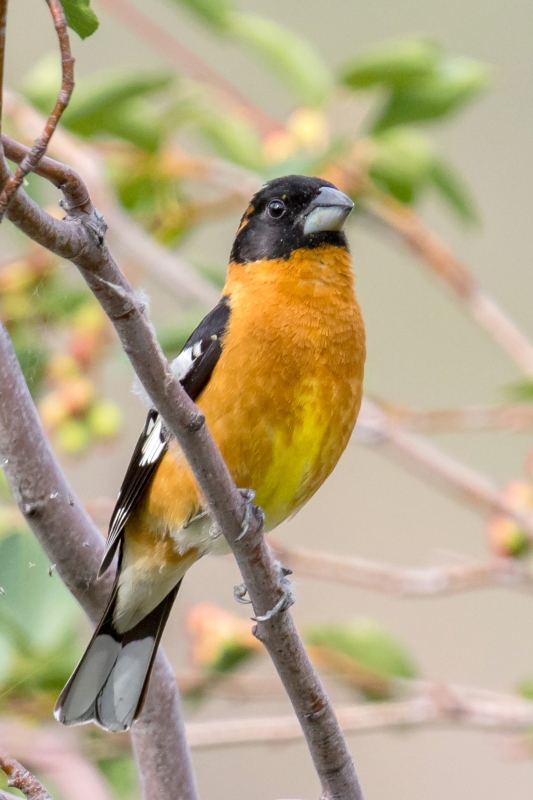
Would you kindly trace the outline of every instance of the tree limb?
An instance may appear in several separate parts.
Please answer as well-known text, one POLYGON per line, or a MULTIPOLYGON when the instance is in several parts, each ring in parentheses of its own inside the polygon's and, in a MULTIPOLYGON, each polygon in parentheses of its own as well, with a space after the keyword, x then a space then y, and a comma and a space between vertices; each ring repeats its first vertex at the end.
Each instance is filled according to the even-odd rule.
MULTIPOLYGON (((0 324, 0 462, 18 506, 62 579, 94 622, 99 619, 112 584, 112 576, 107 574, 99 582, 95 579, 103 551, 104 541, 68 483, 46 439, 5 328, 0 324)), ((132 732, 132 742, 141 773, 145 800, 175 800, 177 787, 181 790, 180 800, 196 800, 196 795, 178 695, 172 669, 160 648, 142 719, 132 732)), ((19 202, 20 189, 6 213, 11 214, 14 205, 19 202)))
POLYGON ((8 776, 8 786, 19 789, 25 796, 29 800, 52 800, 51 796, 46 791, 40 782, 33 775, 14 759, 4 754, 0 754, 0 767, 4 773, 8 776))

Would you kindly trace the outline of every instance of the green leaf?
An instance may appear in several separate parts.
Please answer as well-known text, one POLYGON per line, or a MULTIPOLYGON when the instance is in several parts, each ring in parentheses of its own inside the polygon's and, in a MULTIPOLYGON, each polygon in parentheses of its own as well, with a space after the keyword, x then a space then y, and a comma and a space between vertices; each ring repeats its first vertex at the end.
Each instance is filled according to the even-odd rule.
POLYGON ((228 26, 228 14, 233 10, 234 6, 224 0, 173 0, 174 3, 185 7, 206 23, 216 30, 225 31, 228 26))
POLYGON ((528 700, 533 700, 533 678, 529 677, 530 678, 523 679, 516 687, 519 694, 528 700))
POLYGON ((179 325, 158 330, 157 337, 165 355, 176 354, 180 351, 191 334, 201 320, 202 316, 201 312, 196 312, 192 311, 181 316, 179 325))
POLYGON ((456 170, 449 164, 443 160, 439 159, 435 159, 430 171, 430 177, 435 187, 462 221, 469 224, 479 223, 479 213, 473 196, 456 170))
POLYGON ((417 80, 412 81, 405 87, 394 90, 389 100, 375 122, 373 128, 375 133, 394 126, 440 118, 458 110, 464 104, 485 89, 489 81, 489 72, 487 66, 479 62, 464 58, 453 58, 442 62, 434 72, 417 80))
POLYGON ((68 26, 72 29, 83 39, 89 37, 96 31, 99 26, 99 21, 93 10, 91 9, 89 0, 61 0, 68 26))
POLYGON ((82 84, 81 89, 73 98, 72 104, 65 113, 67 122, 71 127, 94 124, 108 113, 119 113, 119 108, 132 101, 154 95, 170 87, 176 79, 174 73, 165 70, 152 72, 114 74, 99 74, 96 80, 82 84))
POLYGON ((417 671, 413 659, 401 642, 376 623, 366 619, 360 619, 344 625, 318 625, 306 630, 306 642, 310 645, 328 649, 346 656, 360 666, 388 679, 396 677, 407 678, 416 678, 417 671))
POLYGON ((421 189, 428 184, 434 164, 435 156, 432 144, 426 136, 412 129, 399 127, 392 129, 374 137, 375 154, 370 169, 370 176, 377 184, 402 202, 409 203, 413 201, 421 189))
POLYGON ((506 387, 505 393, 510 402, 525 403, 533 403, 533 379, 525 378, 517 381, 506 387))
POLYGON ((379 45, 378 47, 351 60, 341 68, 340 79, 342 83, 353 89, 363 89, 380 84, 384 84, 395 87, 401 86, 416 78, 423 77, 435 68, 440 51, 439 45, 432 40, 422 39, 402 40, 389 41, 379 45))
MULTIPOLYGON (((78 135, 86 138, 100 134, 110 134, 129 141, 150 152, 157 148, 167 127, 161 114, 155 112, 144 100, 169 88, 175 82, 175 75, 167 70, 145 73, 101 74, 89 81, 78 82, 70 104, 62 118, 62 124, 78 135)), ((60 73, 57 61, 46 56, 30 74, 25 83, 24 92, 26 97, 42 111, 46 111, 53 106, 60 81, 60 73)))
POLYGON ((291 90, 298 103, 311 106, 321 106, 328 98, 333 88, 333 80, 329 70, 313 48, 305 41, 295 34, 271 20, 254 14, 246 14, 239 12, 234 12, 229 15, 231 32, 242 41, 247 43, 268 68, 291 90))
POLYGON ((98 760, 98 767, 112 787, 114 792, 113 796, 120 799, 128 800, 138 797, 138 783, 136 767, 133 757, 130 755, 123 755, 106 759, 98 760))
POLYGON ((31 533, 26 528, 6 533, 0 538, 0 585, 5 593, 0 595, 0 632, 24 652, 48 650, 64 639, 67 632, 71 631, 73 622, 79 612, 77 605, 56 574, 49 575, 49 562, 31 533))
POLYGON ((12 496, 9 486, 8 482, 3 469, 0 469, 0 500, 10 503, 14 502, 12 496))

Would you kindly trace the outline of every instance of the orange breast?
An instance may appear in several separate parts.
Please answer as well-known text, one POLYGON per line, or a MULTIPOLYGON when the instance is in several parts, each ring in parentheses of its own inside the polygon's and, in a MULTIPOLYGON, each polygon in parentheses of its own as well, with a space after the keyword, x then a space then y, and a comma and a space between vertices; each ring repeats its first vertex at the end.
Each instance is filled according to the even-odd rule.
MULTIPOLYGON (((198 403, 237 485, 256 490, 256 502, 265 510, 267 529, 271 529, 297 510, 312 496, 334 468, 351 435, 361 401, 365 345, 364 326, 354 292, 350 253, 339 247, 324 246, 316 249, 295 251, 289 260, 255 262, 243 265, 231 264, 224 293, 230 297, 231 315, 222 355, 198 403)), ((179 527, 201 507, 201 498, 193 477, 176 444, 164 460, 146 496, 142 515, 151 527, 179 527)))

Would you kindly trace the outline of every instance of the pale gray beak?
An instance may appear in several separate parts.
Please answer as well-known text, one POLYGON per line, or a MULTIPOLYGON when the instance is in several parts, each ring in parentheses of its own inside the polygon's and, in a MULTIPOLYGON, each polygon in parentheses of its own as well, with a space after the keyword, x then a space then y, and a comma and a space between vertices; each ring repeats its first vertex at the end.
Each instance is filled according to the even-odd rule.
POLYGON ((333 188, 325 187, 320 190, 318 195, 309 205, 304 214, 304 225, 303 229, 304 235, 324 231, 341 231, 346 220, 355 205, 345 193, 333 188))

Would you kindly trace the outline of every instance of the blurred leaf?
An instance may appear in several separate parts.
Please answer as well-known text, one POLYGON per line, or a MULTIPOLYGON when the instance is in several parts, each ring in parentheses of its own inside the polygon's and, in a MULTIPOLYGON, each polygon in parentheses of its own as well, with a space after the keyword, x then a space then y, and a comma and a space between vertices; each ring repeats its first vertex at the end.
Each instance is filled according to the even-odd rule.
POLYGON ((98 765, 104 776, 113 788, 115 797, 126 800, 131 800, 138 797, 138 785, 137 772, 134 759, 131 755, 125 755, 112 758, 99 760, 98 765))
MULTIPOLYGON (((307 629, 305 639, 308 644, 349 658, 354 664, 356 675, 360 678, 361 668, 384 679, 397 677, 406 678, 414 678, 417 672, 412 658, 402 643, 373 621, 362 619, 346 625, 318 625, 307 629)), ((366 684, 358 685, 368 696, 377 699, 387 695, 386 684, 378 682, 373 683, 367 679, 366 684)), ((345 663, 339 672, 346 677, 345 663)), ((332 659, 331 666, 339 663, 332 659)))
MULTIPOLYGON (((146 150, 153 150, 158 146, 162 133, 161 115, 141 101, 170 87, 175 80, 175 75, 167 70, 147 73, 101 74, 92 80, 78 82, 71 101, 62 118, 62 124, 82 137, 89 137, 99 133, 109 133, 129 141, 146 150)), ((60 70, 56 61, 46 56, 31 73, 25 83, 24 92, 26 97, 42 111, 46 111, 54 102, 60 80, 60 70)))
POLYGON ((440 47, 436 42, 426 39, 406 39, 389 41, 379 45, 375 49, 357 56, 342 67, 341 72, 341 82, 353 89, 360 89, 382 84, 396 87, 401 86, 416 78, 424 76, 435 68, 440 51, 440 47))
POLYGON ((13 498, 3 469, 0 469, 0 500, 3 500, 7 502, 13 502, 13 498))
POLYGON ((91 434, 101 439, 108 439, 116 436, 121 428, 122 422, 122 412, 119 406, 111 400, 97 400, 90 409, 87 415, 87 423, 91 434))
POLYGON ((41 315, 45 318, 47 322, 57 322, 62 320, 77 310, 88 299, 88 290, 81 287, 70 286, 63 281, 54 281, 48 285, 45 292, 40 292, 36 298, 37 307, 41 315))
POLYGON ((200 322, 203 315, 201 311, 193 311, 180 315, 180 325, 160 329, 157 333, 157 337, 163 350, 166 355, 172 354, 177 354, 182 348, 192 332, 200 322))
POLYGON ((3 535, 0 541, 0 585, 5 593, 0 595, 0 630, 10 638, 15 637, 18 645, 31 652, 35 650, 48 650, 64 639, 78 613, 77 605, 56 574, 49 575, 49 562, 31 533, 26 529, 20 529, 3 535))
POLYGON ((211 113, 206 113, 197 121, 198 128, 204 136, 221 156, 239 165, 255 170, 259 169, 262 162, 262 155, 259 137, 254 129, 247 121, 235 115, 227 115, 211 113))
POLYGON ((38 340, 36 336, 33 336, 31 329, 26 326, 25 330, 19 328, 12 333, 12 340, 15 352, 25 378, 31 393, 35 394, 38 390, 43 379, 47 355, 43 343, 38 340))
POLYGON ((489 71, 486 65, 476 61, 464 58, 453 58, 445 61, 432 73, 394 91, 372 127, 375 132, 383 131, 394 126, 440 118, 457 110, 465 103, 487 87, 489 80, 489 71))
MULTIPOLYGON (((103 132, 132 143, 143 150, 153 154, 160 147, 162 140, 165 136, 167 127, 164 120, 149 107, 145 102, 138 101, 126 104, 115 111, 106 113, 101 130, 103 132)), ((88 131, 83 135, 90 135, 88 131)), ((95 128, 94 133, 98 132, 95 128)))
POLYGON ((173 0, 173 2, 185 7, 190 11, 217 30, 226 30, 228 25, 228 13, 232 11, 234 7, 233 4, 229 3, 225 0, 173 0))
POLYGON ((7 637, 0 635, 0 686, 2 686, 7 680, 12 670, 16 655, 16 651, 7 637))
POLYGON ((533 403, 533 380, 528 378, 524 378, 513 383, 506 387, 505 394, 509 401, 520 403, 533 403))
POLYGON ((516 687, 518 693, 526 699, 533 700, 533 678, 530 677, 522 680, 516 687))
POLYGON ((269 19, 257 15, 234 12, 229 15, 231 32, 252 47, 255 53, 265 64, 293 93, 297 102, 311 106, 322 105, 329 97, 333 84, 332 76, 322 60, 311 46, 297 35, 269 19))
POLYGON ((55 444, 57 448, 68 454, 73 456, 81 454, 87 448, 90 443, 92 435, 88 423, 80 419, 68 418, 58 424, 55 439, 55 444))
POLYGON ((402 202, 409 203, 415 199, 417 192, 429 181, 435 161, 435 154, 430 140, 422 134, 410 128, 398 127, 385 132, 374 137, 373 142, 375 150, 374 155, 370 168, 370 176, 376 183, 402 202))
POLYGON ((60 0, 64 10, 68 25, 72 29, 83 39, 89 37, 96 31, 99 26, 99 21, 95 13, 90 7, 89 0, 60 0))
POLYGON ((479 214, 473 196, 456 170, 449 164, 443 160, 439 159, 435 159, 430 170, 429 176, 435 186, 439 192, 457 214, 462 221, 466 223, 479 223, 479 214))

